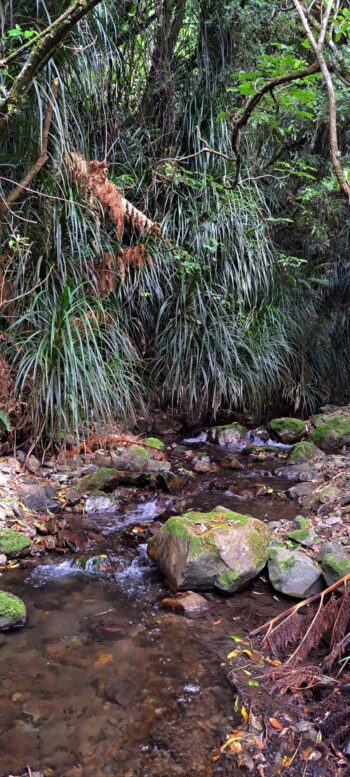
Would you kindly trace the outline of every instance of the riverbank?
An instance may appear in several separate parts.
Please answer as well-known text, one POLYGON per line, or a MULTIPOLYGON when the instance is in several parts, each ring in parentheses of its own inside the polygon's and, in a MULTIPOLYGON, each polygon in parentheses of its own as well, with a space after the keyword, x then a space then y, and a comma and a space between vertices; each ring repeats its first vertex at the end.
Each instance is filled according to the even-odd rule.
MULTIPOLYGON (((239 431, 237 424, 191 437, 178 428, 157 437, 91 440, 79 451, 71 451, 64 457, 19 461, 10 456, 0 461, 2 528, 27 538, 27 547, 9 552, 1 568, 0 588, 21 597, 27 606, 28 620, 24 629, 4 632, 0 656, 3 688, 0 774, 25 773, 26 764, 44 774, 88 777, 107 774, 149 777, 236 774, 237 752, 227 744, 232 730, 242 725, 242 710, 259 704, 260 688, 241 679, 252 668, 227 657, 239 644, 230 638, 246 639, 250 631, 291 604, 281 589, 291 581, 275 577, 273 590, 268 566, 242 591, 231 596, 200 590, 205 606, 183 619, 183 599, 167 589, 157 569, 147 557, 147 544, 167 519, 192 509, 206 513, 219 506, 262 520, 269 527, 272 549, 283 547, 291 559, 296 552, 320 567, 319 581, 327 585, 318 551, 331 540, 334 552, 347 556, 350 520, 347 473, 350 461, 347 451, 315 455, 305 461, 294 463, 298 442, 283 442, 266 429, 239 431), (226 680, 226 674, 240 692, 236 700, 226 680), (194 731, 197 739, 195 758, 193 744, 194 731)), ((268 750, 252 763, 254 768, 269 766, 268 750)), ((278 719, 278 708, 267 716, 278 719)), ((312 434, 311 423, 302 437, 312 434)))

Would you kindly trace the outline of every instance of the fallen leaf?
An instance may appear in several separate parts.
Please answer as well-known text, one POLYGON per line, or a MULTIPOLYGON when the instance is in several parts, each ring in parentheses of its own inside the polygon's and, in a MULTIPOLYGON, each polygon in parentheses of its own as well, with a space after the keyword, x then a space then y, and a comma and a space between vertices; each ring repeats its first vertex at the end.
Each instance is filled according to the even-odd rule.
POLYGON ((230 640, 231 638, 234 642, 239 643, 243 641, 239 636, 234 635, 230 635, 230 640))
POLYGON ((245 724, 248 722, 249 718, 249 714, 245 706, 243 704, 241 708, 241 713, 243 720, 245 724))
POLYGON ((269 721, 273 728, 278 730, 281 731, 285 728, 284 727, 276 718, 271 717, 270 716, 269 721))
POLYGON ((103 652, 98 652, 94 664, 95 666, 104 665, 105 665, 113 661, 113 657, 112 654, 107 653, 103 652))

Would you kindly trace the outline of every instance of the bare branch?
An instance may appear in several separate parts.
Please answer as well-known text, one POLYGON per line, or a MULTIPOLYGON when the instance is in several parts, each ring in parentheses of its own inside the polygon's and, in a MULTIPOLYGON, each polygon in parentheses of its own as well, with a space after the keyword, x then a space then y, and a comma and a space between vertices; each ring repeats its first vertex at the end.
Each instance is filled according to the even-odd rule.
POLYGON ((38 159, 19 183, 14 188, 0 206, 0 212, 10 208, 13 204, 21 195, 26 187, 28 187, 38 173, 46 163, 48 159, 48 140, 54 105, 57 95, 59 83, 58 79, 55 79, 52 84, 51 89, 51 94, 48 103, 43 128, 40 151, 38 159))
POLYGON ((340 161, 340 154, 338 145, 337 130, 337 108, 333 82, 331 76, 323 51, 324 43, 331 11, 334 5, 334 0, 329 0, 321 26, 318 41, 316 41, 312 31, 304 8, 300 0, 293 0, 294 5, 298 13, 307 37, 314 52, 327 89, 329 116, 330 151, 332 163, 341 191, 350 203, 350 186, 340 161))

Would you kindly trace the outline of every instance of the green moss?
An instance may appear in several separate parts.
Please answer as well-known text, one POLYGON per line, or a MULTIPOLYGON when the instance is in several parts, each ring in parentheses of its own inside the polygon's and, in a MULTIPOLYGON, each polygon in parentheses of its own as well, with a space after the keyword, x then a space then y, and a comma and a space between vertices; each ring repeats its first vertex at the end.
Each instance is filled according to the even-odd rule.
POLYGON ((91 491, 104 493, 104 489, 110 485, 113 481, 117 481, 118 476, 118 472, 116 469, 105 467, 101 467, 92 474, 91 475, 87 475, 81 479, 77 486, 77 490, 80 492, 91 491))
POLYGON ((245 446, 242 451, 242 453, 246 454, 266 452, 277 453, 279 449, 276 445, 255 445, 251 445, 245 446))
POLYGON ((301 529, 308 529, 312 526, 312 522, 311 520, 300 515, 296 515, 298 516, 295 516, 294 521, 300 530, 301 529))
POLYGON ((309 436, 309 440, 310 440, 317 445, 321 445, 324 441, 326 436, 329 432, 333 432, 340 438, 346 436, 350 436, 350 420, 348 420, 343 417, 339 417, 337 418, 323 423, 313 430, 309 436))
POLYGON ((288 460, 290 463, 295 464, 306 462, 311 460, 315 458, 315 446, 311 443, 307 441, 303 441, 295 444, 294 448, 289 455, 288 460))
POLYGON ((232 423, 224 425, 218 425, 210 428, 209 432, 215 432, 220 433, 221 431, 230 430, 236 431, 240 433, 240 434, 244 434, 246 430, 244 426, 243 426, 237 422, 232 423))
POLYGON ((305 430, 305 423, 301 419, 290 417, 285 417, 271 420, 268 427, 276 434, 287 431, 296 434, 302 434, 305 430))
POLYGON ((291 539, 298 543, 300 543, 304 541, 305 540, 310 538, 310 531, 307 529, 298 529, 290 532, 288 532, 287 536, 291 539))
POLYGON ((0 628, 7 628, 11 626, 11 624, 15 625, 20 622, 24 622, 26 618, 26 607, 23 601, 18 597, 4 591, 0 591, 0 628))
POLYGON ((341 422, 347 420, 347 417, 341 413, 334 412, 336 413, 326 413, 316 414, 311 417, 310 420, 313 426, 317 427, 324 423, 341 422))
POLYGON ((29 538, 22 532, 17 532, 12 529, 6 528, 0 530, 0 552, 10 557, 13 556, 18 556, 26 550, 30 548, 31 542, 29 538))
POLYGON ((221 589, 226 589, 224 588, 230 589, 232 583, 236 581, 240 577, 239 573, 234 570, 221 571, 217 576, 216 585, 221 589))
POLYGON ((292 555, 291 555, 286 558, 282 559, 280 555, 277 550, 270 549, 269 557, 277 563, 282 572, 286 572, 292 568, 295 564, 295 560, 292 555))
POLYGON ((146 448, 141 445, 136 444, 132 444, 128 449, 130 453, 131 454, 139 458, 146 462, 148 461, 148 453, 146 448))
POLYGON ((350 557, 344 558, 340 558, 329 553, 322 556, 321 566, 330 568, 337 576, 339 579, 350 573, 350 557))
POLYGON ((147 445, 157 449, 158 450, 164 450, 165 446, 164 442, 159 439, 155 437, 148 437, 150 438, 146 438, 145 442, 147 445))

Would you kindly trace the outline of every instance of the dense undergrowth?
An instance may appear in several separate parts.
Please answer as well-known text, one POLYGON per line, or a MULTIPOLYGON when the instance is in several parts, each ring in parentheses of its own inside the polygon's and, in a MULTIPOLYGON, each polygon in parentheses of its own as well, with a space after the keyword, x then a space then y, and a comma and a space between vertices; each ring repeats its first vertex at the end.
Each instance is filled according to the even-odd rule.
MULTIPOLYGON (((237 110, 254 84, 282 67, 292 68, 309 56, 288 17, 277 12, 267 25, 270 3, 254 0, 249 10, 244 2, 203 2, 179 0, 157 6, 144 0, 122 3, 117 16, 113 3, 101 2, 57 49, 27 96, 24 109, 12 117, 0 151, 1 195, 5 199, 36 161, 53 80, 59 78, 48 142, 49 158, 43 169, 10 207, 2 209, 0 272, 0 355, 9 368, 0 388, 0 408, 16 426, 29 428, 36 437, 77 430, 80 424, 133 416, 154 402, 174 407, 191 417, 214 416, 224 409, 255 410, 282 398, 296 410, 311 409, 321 401, 346 397, 349 383, 349 223, 346 206, 339 196, 328 162, 325 97, 317 78, 266 99, 241 138, 242 167, 235 186, 237 168, 230 141, 230 110, 237 110), (127 221, 119 237, 113 221, 70 177, 65 160, 75 148, 87 159, 107 160, 109 177, 131 203, 160 225, 159 234, 142 234, 127 221), (142 241, 148 261, 121 262, 122 250, 142 241)), ((5 4, 1 17, 3 57, 27 40, 24 34, 39 30, 62 9, 56 0, 46 3, 14 0, 5 4)), ((9 70, 0 70, 3 92, 26 57, 24 52, 9 70)), ((348 120, 341 104, 341 138, 343 153, 347 153, 348 120)))

